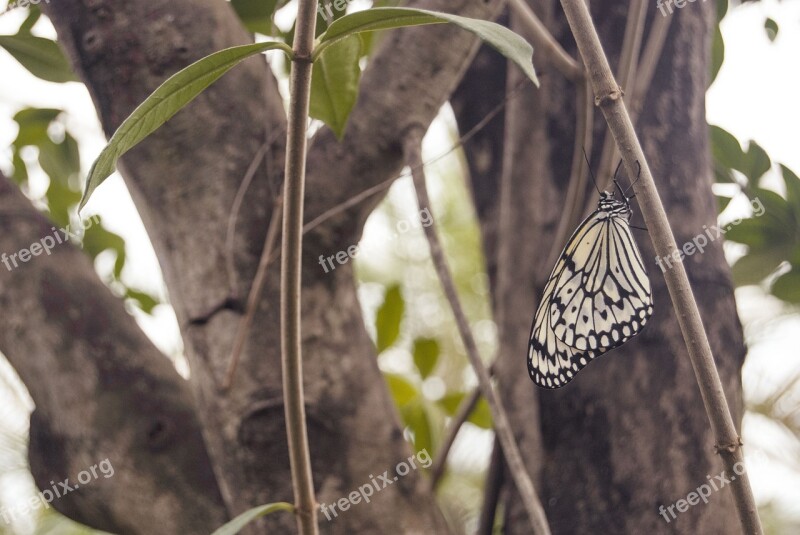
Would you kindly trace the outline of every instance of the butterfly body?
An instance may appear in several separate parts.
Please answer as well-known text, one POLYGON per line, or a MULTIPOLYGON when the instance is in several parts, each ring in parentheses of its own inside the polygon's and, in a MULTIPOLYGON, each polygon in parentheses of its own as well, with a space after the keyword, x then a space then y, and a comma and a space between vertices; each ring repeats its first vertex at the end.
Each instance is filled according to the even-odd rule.
POLYGON ((530 338, 527 363, 531 379, 538 385, 545 388, 560 388, 573 379, 576 373, 598 356, 621 345, 641 331, 652 313, 652 292, 641 257, 630 230, 629 221, 632 214, 628 198, 621 191, 623 200, 616 199, 613 193, 601 192, 597 209, 580 224, 567 243, 547 282, 542 300, 534 317, 530 338))

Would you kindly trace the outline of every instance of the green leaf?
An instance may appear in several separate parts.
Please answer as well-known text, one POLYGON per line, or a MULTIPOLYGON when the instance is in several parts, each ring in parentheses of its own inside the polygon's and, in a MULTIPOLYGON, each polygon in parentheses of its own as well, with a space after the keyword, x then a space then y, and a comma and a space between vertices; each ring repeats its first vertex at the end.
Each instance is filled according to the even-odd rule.
POLYGON ((762 217, 765 221, 765 225, 777 235, 793 237, 796 226, 796 221, 792 209, 786 199, 773 191, 761 188, 755 188, 752 192, 753 198, 751 205, 754 201, 757 205, 752 207, 762 213, 762 217))
POLYGON ((437 340, 426 338, 419 338, 414 341, 413 354, 413 360, 423 379, 428 377, 435 367, 437 363, 440 352, 440 348, 437 340))
POLYGON ((710 125, 710 136, 712 153, 714 160, 727 169, 742 169, 745 156, 738 140, 730 133, 718 126, 714 125, 710 125))
POLYGON ((80 172, 80 158, 78 145, 75 139, 67 133, 61 143, 55 143, 48 138, 43 142, 39 144, 39 162, 41 167, 48 175, 52 181, 61 181, 66 185, 70 177, 80 172))
POLYGON ((319 57, 326 47, 337 41, 357 33, 419 25, 434 24, 449 22, 473 33, 519 66, 529 79, 538 87, 539 83, 532 64, 533 49, 529 43, 512 31, 498 24, 484 20, 468 18, 440 12, 418 9, 390 7, 386 8, 373 8, 345 15, 331 24, 329 28, 319 37, 319 45, 314 53, 314 58, 319 57))
POLYGON ((727 13, 728 9, 728 4, 729 4, 728 0, 717 0, 716 4, 717 16, 717 22, 721 21, 727 13))
POLYGON ((154 309, 160 302, 156 298, 145 292, 127 287, 125 297, 134 301, 139 308, 146 313, 151 315, 154 309))
POLYGON ((483 396, 481 396, 472 412, 467 420, 469 422, 483 429, 491 429, 493 425, 490 410, 487 402, 483 396))
POLYGON ((714 159, 713 166, 714 170, 715 182, 720 183, 735 183, 735 181, 731 169, 724 166, 720 163, 714 159))
POLYGON ((769 40, 774 43, 779 31, 779 28, 777 22, 771 18, 767 17, 765 20, 764 25, 765 31, 769 40))
POLYGON ((41 17, 41 12, 37 5, 31 5, 29 8, 29 13, 26 19, 24 20, 19 29, 19 33, 30 33, 32 28, 41 17))
POLYGON ((266 35, 271 35, 273 31, 272 17, 278 5, 285 2, 277 0, 231 0, 231 5, 246 28, 251 32, 266 35))
POLYGON ((321 120, 331 128, 338 138, 342 137, 350 113, 356 101, 361 71, 359 64, 361 53, 361 42, 358 35, 353 35, 348 38, 339 41, 329 48, 314 62, 311 86, 310 116, 321 120))
POLYGON ((19 149, 14 149, 12 159, 12 164, 14 169, 11 177, 17 185, 22 185, 28 181, 28 176, 27 167, 19 152, 19 149))
POLYGON ((64 54, 54 41, 25 32, 14 35, 0 35, 0 45, 24 67, 34 75, 44 80, 58 83, 62 83, 77 80, 64 54))
POLYGON ((800 221, 800 178, 790 169, 784 165, 780 165, 787 193, 787 201, 795 216, 795 220, 800 221))
POLYGON ((758 284, 771 274, 787 259, 788 247, 773 247, 760 250, 752 250, 747 254, 738 260, 731 268, 734 282, 737 287, 742 286, 758 284))
POLYGON ((110 249, 114 251, 117 257, 115 262, 114 271, 115 278, 119 279, 126 260, 125 241, 121 236, 106 229, 101 224, 95 223, 86 230, 83 239, 83 247, 90 257, 94 258, 103 251, 110 249))
POLYGON ((457 411, 460 405, 466 394, 462 392, 455 392, 446 395, 437 401, 437 404, 442 407, 448 416, 453 416, 457 411))
POLYGON ((413 384, 405 378, 397 374, 385 373, 383 374, 396 405, 401 408, 407 405, 415 399, 419 398, 419 392, 413 384))
POLYGON ((765 150, 756 142, 752 140, 749 143, 748 149, 744 156, 743 163, 743 168, 739 168, 748 178, 750 183, 757 186, 761 177, 771 168, 771 161, 765 150))
POLYGON ((18 123, 19 129, 16 139, 13 143, 14 147, 19 148, 30 145, 37 146, 49 140, 47 132, 50 125, 63 110, 47 108, 26 108, 17 112, 14 116, 14 121, 18 123))
POLYGON ((433 431, 429 415, 424 404, 420 402, 414 402, 401 409, 401 414, 406 425, 413 434, 414 440, 414 450, 418 451, 427 450, 432 456, 435 452, 433 445, 433 431))
POLYGON ((275 49, 281 49, 291 56, 291 50, 285 43, 275 42, 265 42, 228 48, 211 54, 193 63, 170 77, 142 102, 118 128, 91 167, 79 209, 83 208, 93 192, 114 170, 118 159, 163 124, 224 74, 245 59, 256 54, 275 49))
POLYGON ((717 206, 718 214, 723 212, 727 207, 733 198, 731 197, 720 195, 716 195, 717 202, 717 206))
POLYGON ((70 213, 73 208, 80 200, 80 193, 73 190, 63 181, 55 179, 51 179, 45 197, 46 197, 51 219, 60 226, 66 226, 70 220, 70 213))
POLYGON ((764 249, 781 246, 790 248, 794 240, 793 235, 794 230, 779 223, 777 219, 769 220, 765 215, 757 218, 747 218, 736 224, 731 223, 725 227, 725 239, 747 245, 755 249, 764 249))
POLYGON ((293 505, 285 502, 279 502, 258 506, 247 511, 239 515, 229 522, 214 531, 212 535, 236 535, 246 526, 250 523, 259 518, 272 513, 280 511, 292 512, 293 513, 295 509, 293 505))
POLYGON ((780 276, 773 284, 771 288, 771 293, 775 296, 787 302, 794 304, 800 304, 800 270, 796 267, 790 271, 780 276))
POLYGON ((724 40, 718 23, 715 28, 712 44, 711 71, 709 84, 713 83, 719 72, 724 61, 725 49, 724 40))
POLYGON ((377 337, 377 350, 379 354, 394 343, 399 335, 401 322, 403 317, 405 304, 401 292, 399 285, 395 285, 387 289, 383 303, 377 312, 375 321, 377 337))

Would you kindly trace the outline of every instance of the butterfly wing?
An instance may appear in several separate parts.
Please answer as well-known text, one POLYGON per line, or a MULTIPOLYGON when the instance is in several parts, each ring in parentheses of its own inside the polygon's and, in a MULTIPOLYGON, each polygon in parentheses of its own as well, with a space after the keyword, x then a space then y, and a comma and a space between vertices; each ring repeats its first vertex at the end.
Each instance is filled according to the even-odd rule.
POLYGON ((532 326, 529 348, 528 363, 529 374, 536 384, 548 388, 559 388, 571 380, 578 371, 599 355, 622 344, 640 331, 652 313, 651 288, 626 218, 598 209, 580 225, 568 242, 550 276, 532 326))
POLYGON ((612 349, 621 345, 641 330, 652 313, 652 297, 650 283, 627 221, 624 217, 599 211, 594 222, 589 226, 579 242, 571 241, 563 253, 567 259, 550 298, 550 325, 556 336, 566 344, 579 350, 612 349))

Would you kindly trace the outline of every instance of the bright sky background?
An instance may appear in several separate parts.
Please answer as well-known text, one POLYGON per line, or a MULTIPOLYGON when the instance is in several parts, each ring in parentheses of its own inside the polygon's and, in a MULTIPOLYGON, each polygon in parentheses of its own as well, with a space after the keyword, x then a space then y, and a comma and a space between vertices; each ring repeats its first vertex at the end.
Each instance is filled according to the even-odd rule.
MULTIPOLYGON (((707 115, 710 123, 722 126, 741 140, 755 139, 775 159, 800 172, 800 100, 796 89, 800 86, 800 71, 797 67, 800 50, 800 2, 764 0, 730 11, 723 24, 726 52, 723 68, 707 96, 707 115), (778 38, 771 44, 762 26, 766 15, 776 20, 780 28, 778 38)), ((64 108, 67 112, 67 127, 79 141, 84 170, 88 168, 105 143, 91 100, 81 83, 51 84, 38 80, 21 67, 4 51, 0 51, 0 169, 11 170, 11 152, 7 149, 16 135, 16 126, 11 117, 24 106, 64 108)), ((746 288, 736 293, 751 349, 743 376, 747 396, 757 396, 787 378, 800 367, 796 333, 800 330, 800 314, 784 309, 778 301, 746 288)), ((95 192, 85 215, 101 214, 107 227, 126 238, 128 258, 123 277, 128 285, 161 294, 161 278, 155 256, 121 178, 116 173, 95 192)), ((754 417, 745 420, 745 442, 769 453, 752 464, 750 472, 759 501, 778 500, 784 509, 800 518, 800 470, 787 471, 784 464, 768 459, 787 455, 788 438, 773 425, 754 417)), ((138 313, 137 318, 145 331, 164 352, 171 355, 181 354, 181 343, 174 315, 169 307, 157 307, 154 318, 138 313)), ((30 485, 25 476, 11 475, 12 481, 0 473, 0 497, 6 503, 16 498, 21 485, 30 485)), ((12 12, 0 16, 0 34, 15 33, 23 18, 23 12, 12 12)), ((6 405, 4 381, 12 374, 5 362, 0 362, 0 406, 6 405)), ((0 411, 4 425, 24 425, 24 412, 20 411, 17 418, 0 411)), ((41 20, 34 32, 51 38, 56 36, 49 22, 41 20)), ((46 186, 46 179, 33 175, 32 190, 46 186)), ((107 272, 112 257, 99 260, 100 272, 107 272)), ((440 154, 447 143, 443 141, 426 156, 431 157, 440 154)), ((699 4, 688 4, 681 10, 684 17, 699 4)), ((458 448, 463 456, 474 455, 474 448, 458 448)), ((798 452, 795 448, 791 453, 797 468, 798 452)), ((447 131, 440 123, 439 132, 447 131)))

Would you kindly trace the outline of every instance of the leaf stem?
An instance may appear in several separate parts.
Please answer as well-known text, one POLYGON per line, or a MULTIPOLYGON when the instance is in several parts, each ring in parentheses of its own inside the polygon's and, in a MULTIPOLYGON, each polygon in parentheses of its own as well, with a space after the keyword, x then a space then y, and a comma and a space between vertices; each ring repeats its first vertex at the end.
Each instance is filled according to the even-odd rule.
POLYGON ((283 389, 288 446, 295 501, 298 530, 301 535, 316 535, 318 531, 316 508, 306 424, 304 400, 301 339, 302 229, 307 146, 307 130, 312 70, 311 56, 313 47, 316 18, 316 2, 312 0, 299 0, 291 70, 285 174, 281 266, 281 341, 283 389))
MULTIPOLYGON (((667 257, 678 249, 645 156, 622 97, 622 93, 613 76, 588 9, 583 0, 560 0, 569 24, 588 72, 599 105, 621 154, 629 176, 637 176, 637 161, 641 167, 641 173, 635 188, 640 207, 657 255, 667 257)), ((740 439, 731 414, 695 300, 683 264, 679 262, 664 273, 666 283, 689 354, 716 442, 715 448, 729 473, 737 473, 730 485, 743 530, 746 534, 759 534, 763 532, 746 470, 739 472, 734 465, 744 466, 740 439)))

